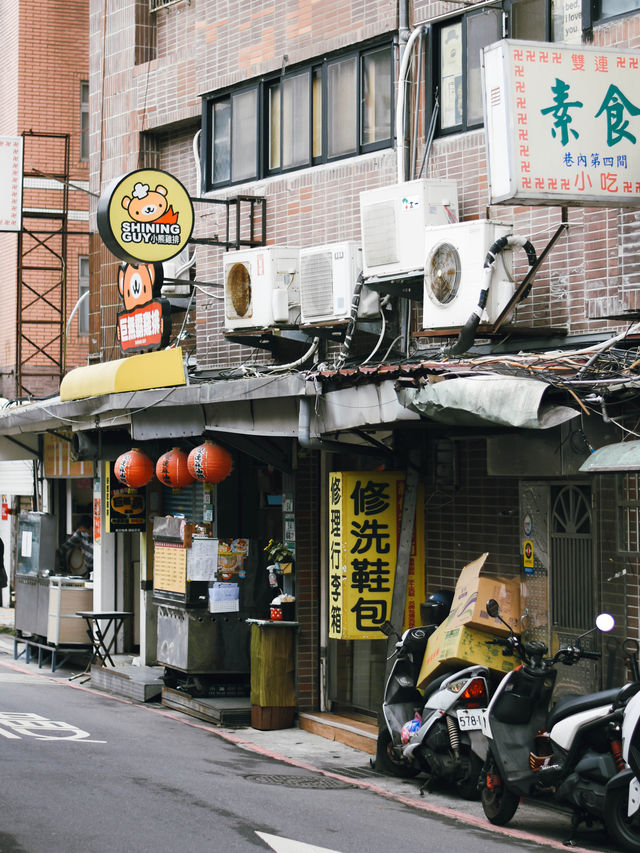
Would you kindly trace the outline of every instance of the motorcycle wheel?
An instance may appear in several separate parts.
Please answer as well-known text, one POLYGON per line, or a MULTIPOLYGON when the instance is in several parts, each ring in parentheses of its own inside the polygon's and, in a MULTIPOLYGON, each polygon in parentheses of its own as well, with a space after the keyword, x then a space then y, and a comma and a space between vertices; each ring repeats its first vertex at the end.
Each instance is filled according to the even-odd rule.
POLYGON ((420 769, 412 764, 408 764, 403 761, 398 759, 392 749, 392 743, 391 736, 387 729, 383 729, 379 734, 377 739, 376 768, 382 770, 385 774, 399 778, 414 778, 419 774, 420 769))
POLYGON ((628 801, 628 788, 621 788, 612 792, 607 798, 607 803, 604 816, 605 825, 608 833, 613 840, 625 850, 636 853, 640 848, 640 811, 631 818, 627 815, 628 801))
POLYGON ((490 752, 483 768, 482 772, 497 778, 500 783, 494 787, 489 788, 485 782, 482 788, 480 798, 485 815, 492 824, 500 826, 506 825, 514 815, 517 810, 520 801, 520 797, 504 787, 497 775, 497 768, 493 756, 490 752))
POLYGON ((479 781, 483 764, 481 760, 475 753, 471 752, 468 757, 468 762, 469 770, 465 777, 457 782, 457 789, 463 799, 470 800, 476 800, 480 799, 479 781))

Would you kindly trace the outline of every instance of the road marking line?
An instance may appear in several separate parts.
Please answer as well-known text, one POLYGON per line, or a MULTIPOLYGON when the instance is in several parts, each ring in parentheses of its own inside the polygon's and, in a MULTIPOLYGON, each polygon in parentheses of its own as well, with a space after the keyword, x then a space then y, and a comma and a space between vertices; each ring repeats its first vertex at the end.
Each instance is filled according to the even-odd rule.
POLYGON ((308 844, 294 840, 272 835, 265 833, 256 831, 256 834, 270 846, 277 853, 340 853, 331 849, 308 844))

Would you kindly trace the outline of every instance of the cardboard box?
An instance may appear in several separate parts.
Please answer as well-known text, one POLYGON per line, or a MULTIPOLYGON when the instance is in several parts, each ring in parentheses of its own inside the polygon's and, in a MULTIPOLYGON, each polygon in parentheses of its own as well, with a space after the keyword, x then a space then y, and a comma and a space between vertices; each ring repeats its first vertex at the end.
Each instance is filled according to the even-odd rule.
POLYGON ((483 631, 479 631, 465 625, 450 627, 445 623, 439 627, 429 638, 418 680, 418 687, 422 689, 436 676, 447 670, 453 671, 472 664, 484 665, 493 670, 504 673, 509 671, 519 664, 519 660, 516 656, 506 657, 502 654, 502 646, 486 644, 496 635, 483 631))
POLYGON ((451 611, 445 623, 450 629, 463 625, 500 636, 508 636, 509 630, 496 619, 490 617, 486 611, 486 604, 489 599, 495 599, 500 607, 500 615, 516 633, 521 631, 520 593, 520 578, 480 577, 480 573, 489 554, 485 553, 462 569, 456 585, 451 611))

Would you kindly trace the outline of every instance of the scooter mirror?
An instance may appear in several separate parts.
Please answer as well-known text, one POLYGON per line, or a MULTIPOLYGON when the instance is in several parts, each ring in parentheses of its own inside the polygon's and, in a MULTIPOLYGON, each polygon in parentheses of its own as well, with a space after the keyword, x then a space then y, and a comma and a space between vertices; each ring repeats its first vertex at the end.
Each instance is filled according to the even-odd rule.
POLYGON ((596 618, 596 626, 601 632, 606 633, 611 631, 615 626, 615 619, 611 614, 607 613, 600 613, 596 618))
POLYGON ((486 608, 488 615, 494 618, 499 616, 500 609, 498 602, 494 599, 489 599, 486 604, 486 608))

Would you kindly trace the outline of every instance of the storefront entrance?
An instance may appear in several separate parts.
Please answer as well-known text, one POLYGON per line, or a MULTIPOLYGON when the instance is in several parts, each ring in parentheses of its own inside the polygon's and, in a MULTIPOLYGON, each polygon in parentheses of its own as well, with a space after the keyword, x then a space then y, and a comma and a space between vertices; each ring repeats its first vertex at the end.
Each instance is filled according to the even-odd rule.
POLYGON ((376 716, 381 706, 384 683, 386 655, 386 640, 361 640, 355 641, 329 640, 329 670, 330 674, 329 697, 334 711, 353 711, 376 716))
MULTIPOLYGON (((522 482, 520 488, 521 533, 524 565, 522 606, 524 615, 523 626, 529 638, 542 640, 553 650, 572 641, 592 627, 597 611, 597 587, 595 575, 595 528, 591 486, 587 484, 563 481, 559 482, 522 482)), ((561 668, 558 673, 558 692, 582 692, 599 688, 599 669, 597 665, 583 660, 578 666, 561 668)), ((593 635, 584 639, 585 648, 595 641, 593 635)))

